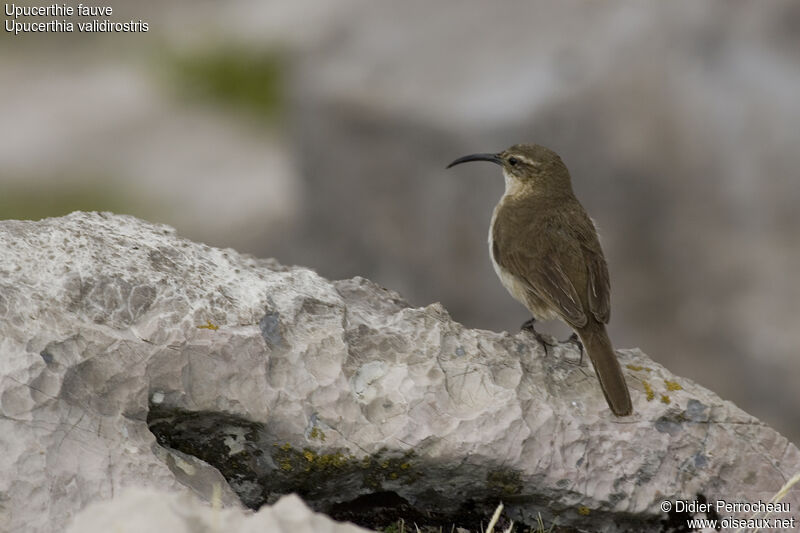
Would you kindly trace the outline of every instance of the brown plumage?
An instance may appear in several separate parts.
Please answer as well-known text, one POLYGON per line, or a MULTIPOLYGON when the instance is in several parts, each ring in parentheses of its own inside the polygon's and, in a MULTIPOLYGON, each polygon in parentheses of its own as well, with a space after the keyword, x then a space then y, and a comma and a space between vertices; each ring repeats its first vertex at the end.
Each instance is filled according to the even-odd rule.
POLYGON ((497 154, 475 154, 457 159, 450 166, 465 162, 483 160, 502 165, 507 190, 493 212, 489 236, 490 252, 495 269, 503 284, 515 298, 528 308, 536 320, 559 318, 576 331, 592 361, 609 407, 618 417, 632 414, 632 406, 627 384, 605 328, 610 318, 610 287, 607 267, 594 225, 574 195, 566 166, 555 152, 539 145, 521 143, 497 154))

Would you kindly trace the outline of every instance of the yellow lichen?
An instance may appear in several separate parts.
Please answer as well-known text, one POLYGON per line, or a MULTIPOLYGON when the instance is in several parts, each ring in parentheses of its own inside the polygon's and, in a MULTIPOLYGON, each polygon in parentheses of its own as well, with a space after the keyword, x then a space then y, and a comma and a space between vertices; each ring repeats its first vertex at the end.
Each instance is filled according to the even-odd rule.
POLYGON ((650 372, 653 370, 639 365, 628 364, 626 367, 627 368, 634 371, 643 371, 650 372))
POLYGON ((207 323, 204 325, 200 325, 196 327, 199 329, 207 329, 215 331, 219 329, 220 328, 216 325, 207 320, 207 323))
POLYGON ((681 385, 676 382, 667 380, 664 380, 665 385, 668 391, 676 391, 681 390, 683 389, 681 385))
POLYGON ((297 449, 288 443, 274 443, 272 457, 280 470, 300 476, 301 484, 314 484, 320 476, 325 477, 360 472, 363 478, 364 486, 377 490, 387 481, 406 484, 414 483, 424 474, 416 472, 409 458, 413 456, 413 452, 400 456, 388 457, 382 452, 358 458, 351 454, 344 454, 340 451, 332 451, 332 453, 322 453, 312 448, 297 449))
POLYGON ((655 398, 655 394, 651 386, 647 381, 643 380, 642 382, 646 393, 646 397, 647 401, 651 401, 655 398))
POLYGON ((666 395, 662 395, 661 398, 661 402, 665 404, 669 404, 671 403, 671 399, 666 395))
POLYGON ((326 437, 323 431, 315 427, 313 427, 309 435, 310 440, 311 439, 317 439, 324 442, 326 439, 326 437))
POLYGON ((584 506, 579 506, 578 509, 578 513, 583 516, 587 516, 590 514, 590 510, 588 507, 584 506))
POLYGON ((324 454, 317 457, 317 465, 321 468, 339 468, 345 466, 348 462, 356 458, 352 456, 347 458, 339 452, 333 454, 324 454))

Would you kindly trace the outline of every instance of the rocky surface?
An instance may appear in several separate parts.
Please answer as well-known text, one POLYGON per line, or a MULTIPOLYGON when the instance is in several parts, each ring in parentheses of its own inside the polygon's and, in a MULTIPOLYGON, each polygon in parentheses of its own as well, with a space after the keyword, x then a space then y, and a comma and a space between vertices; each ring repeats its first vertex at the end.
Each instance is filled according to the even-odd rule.
MULTIPOLYGON (((526 333, 511 334, 468 329, 450 319, 442 305, 411 308, 398 295, 361 278, 331 282, 304 268, 284 266, 180 239, 171 228, 111 214, 75 213, 66 217, 35 222, 0 221, 0 431, 0 531, 59 531, 90 502, 108 499, 130 485, 194 494, 230 506, 258 507, 295 491, 314 509, 348 520, 369 515, 370 506, 392 501, 407 513, 419 512, 443 523, 490 515, 499 499, 505 502, 508 517, 532 525, 539 512, 546 520, 588 531, 656 531, 682 516, 663 514, 658 507, 664 499, 751 501, 769 499, 800 467, 799 450, 772 429, 688 379, 675 376, 638 350, 619 350, 631 388, 636 415, 621 420, 610 416, 592 370, 567 343, 546 350, 526 333)), ((793 509, 800 507, 800 493, 796 489, 785 497, 793 509)))
POLYGON ((252 514, 239 509, 223 509, 218 506, 211 506, 194 497, 149 489, 130 489, 112 500, 92 504, 82 511, 68 529, 66 533, 132 533, 149 532, 194 533, 228 532, 245 533, 366 533, 368 530, 349 524, 338 523, 323 515, 311 511, 297 495, 284 496, 272 506, 264 506, 256 513, 252 514))

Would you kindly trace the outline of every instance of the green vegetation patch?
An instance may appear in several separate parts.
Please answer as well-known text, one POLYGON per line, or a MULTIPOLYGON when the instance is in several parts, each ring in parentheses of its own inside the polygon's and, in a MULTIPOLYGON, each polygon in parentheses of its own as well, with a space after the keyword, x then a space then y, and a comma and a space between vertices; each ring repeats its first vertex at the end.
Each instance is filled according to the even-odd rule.
POLYGON ((283 54, 277 51, 233 45, 205 48, 179 53, 165 54, 166 62, 163 66, 167 72, 168 80, 180 96, 191 101, 204 101, 231 107, 240 110, 261 121, 271 122, 278 118, 285 102, 284 87, 285 60, 283 54))
POLYGON ((520 494, 522 490, 523 486, 520 473, 518 471, 509 469, 499 469, 488 472, 487 477, 487 485, 491 491, 496 492, 503 496, 508 496, 520 494))

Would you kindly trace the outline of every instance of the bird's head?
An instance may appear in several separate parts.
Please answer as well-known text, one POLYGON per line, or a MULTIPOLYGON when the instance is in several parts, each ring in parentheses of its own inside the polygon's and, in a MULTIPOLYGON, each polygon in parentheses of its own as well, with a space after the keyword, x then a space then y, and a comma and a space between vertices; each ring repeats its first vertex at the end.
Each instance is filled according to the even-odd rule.
POLYGON ((450 168, 461 163, 476 161, 488 161, 501 166, 506 182, 507 193, 514 194, 528 192, 536 194, 544 194, 555 193, 563 191, 572 192, 569 173, 561 159, 556 153, 548 148, 535 144, 518 144, 498 153, 479 153, 460 157, 446 167, 450 168))

